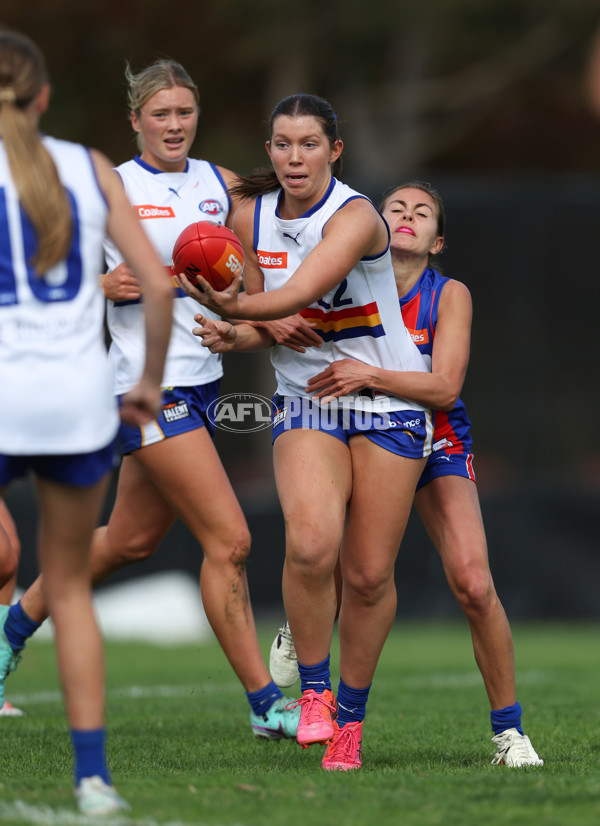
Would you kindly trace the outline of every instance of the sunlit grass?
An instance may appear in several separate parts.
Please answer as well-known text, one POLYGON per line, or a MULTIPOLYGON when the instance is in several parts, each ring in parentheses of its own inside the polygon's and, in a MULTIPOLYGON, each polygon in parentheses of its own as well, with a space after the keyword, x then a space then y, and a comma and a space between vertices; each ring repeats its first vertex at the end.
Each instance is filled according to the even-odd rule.
MULTIPOLYGON (((518 676, 518 697, 523 707, 525 728, 546 764, 542 769, 511 770, 489 764, 493 755, 487 698, 474 663, 466 624, 432 625, 398 623, 386 645, 371 693, 363 741, 363 770, 351 773, 324 773, 320 767, 322 747, 301 750, 294 742, 263 742, 251 736, 246 696, 214 640, 194 646, 159 647, 143 644, 107 643, 108 752, 115 785, 133 807, 128 816, 110 822, 132 824, 207 824, 225 826, 316 826, 369 824, 415 826, 482 824, 598 825, 600 808, 600 736, 598 626, 525 625, 514 628, 518 676)), ((31 642, 18 671, 8 679, 7 698, 27 711, 26 718, 0 718, 0 823, 85 823, 75 815, 71 781, 72 761, 51 643, 31 642)), ((275 627, 262 629, 261 639, 266 656, 275 627)), ((337 668, 337 651, 333 649, 332 668, 337 668)))

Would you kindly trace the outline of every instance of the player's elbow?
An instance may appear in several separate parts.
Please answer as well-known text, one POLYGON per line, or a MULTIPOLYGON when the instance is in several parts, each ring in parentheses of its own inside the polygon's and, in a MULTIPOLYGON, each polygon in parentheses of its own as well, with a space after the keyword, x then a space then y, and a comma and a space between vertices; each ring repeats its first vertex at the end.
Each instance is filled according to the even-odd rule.
POLYGON ((447 386, 442 388, 438 399, 436 400, 435 409, 445 412, 452 410, 457 404, 459 397, 460 388, 455 387, 447 386))

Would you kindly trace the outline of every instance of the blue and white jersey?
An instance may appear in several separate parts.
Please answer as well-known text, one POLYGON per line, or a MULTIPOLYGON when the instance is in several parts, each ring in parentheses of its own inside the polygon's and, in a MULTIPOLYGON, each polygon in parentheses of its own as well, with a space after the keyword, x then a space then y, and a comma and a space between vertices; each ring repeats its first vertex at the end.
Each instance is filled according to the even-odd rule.
MULTIPOLYGON (((174 243, 185 226, 203 220, 210 220, 225 224, 231 204, 225 183, 218 169, 208 161, 188 159, 185 171, 178 173, 163 172, 150 166, 137 156, 116 168, 130 201, 134 206, 145 230, 165 267, 170 268, 174 243)), ((223 375, 221 356, 210 353, 192 333, 195 314, 201 311, 209 318, 219 318, 189 297, 174 284, 173 327, 162 382, 163 386, 195 386, 209 383, 223 375)), ((142 301, 112 302, 107 301, 107 321, 111 337, 110 356, 116 371, 115 394, 121 394, 134 387, 142 373, 145 355, 144 313, 142 301)), ((105 250, 108 271, 114 269, 123 259, 116 247, 107 239, 105 250)), ((169 269, 164 277, 173 277, 169 269)))
MULTIPOLYGON (((325 369, 334 361, 349 358, 389 370, 427 372, 428 367, 408 332, 401 317, 389 246, 382 254, 362 258, 339 285, 302 311, 302 316, 315 325, 315 330, 324 340, 320 348, 310 347, 302 354, 280 345, 272 347, 271 360, 276 372, 278 393, 282 396, 307 396, 305 389, 308 379, 325 369)), ((265 292, 283 286, 322 239, 325 225, 335 212, 351 200, 365 197, 333 178, 328 191, 320 202, 298 219, 284 220, 279 216, 278 205, 281 190, 258 197, 255 210, 253 246, 263 273, 265 292)), ((377 392, 371 398, 357 393, 344 397, 343 402, 348 407, 377 412, 382 410, 426 409, 417 403, 377 392)))
POLYGON ((36 239, 31 223, 22 209, 12 180, 4 146, 0 140, 0 389, 0 452, 12 455, 59 455, 91 452, 106 446, 116 435, 119 419, 113 392, 113 376, 104 341, 104 298, 98 284, 98 275, 103 262, 102 244, 105 235, 108 207, 99 186, 89 151, 80 145, 45 137, 43 141, 53 158, 71 203, 73 218, 73 238, 68 258, 41 276, 37 276, 30 263, 36 248, 36 239))

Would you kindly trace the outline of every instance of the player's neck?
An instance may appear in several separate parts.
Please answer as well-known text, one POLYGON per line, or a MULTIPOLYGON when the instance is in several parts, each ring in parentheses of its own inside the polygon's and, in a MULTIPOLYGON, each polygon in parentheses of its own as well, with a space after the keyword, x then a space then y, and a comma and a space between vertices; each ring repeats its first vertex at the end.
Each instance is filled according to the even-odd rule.
POLYGON ((393 266, 395 279, 399 297, 406 295, 414 287, 428 263, 427 259, 400 256, 393 256, 393 266))

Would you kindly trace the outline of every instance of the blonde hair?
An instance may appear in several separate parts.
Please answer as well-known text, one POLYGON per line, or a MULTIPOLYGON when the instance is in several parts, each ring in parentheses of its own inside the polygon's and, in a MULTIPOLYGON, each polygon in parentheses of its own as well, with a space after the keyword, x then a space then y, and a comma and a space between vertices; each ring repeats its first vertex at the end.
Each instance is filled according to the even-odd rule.
POLYGON ((72 213, 68 197, 60 180, 54 160, 43 144, 38 130, 27 110, 48 80, 44 58, 37 46, 26 37, 15 32, 0 31, 0 133, 3 138, 12 178, 22 206, 33 226, 37 239, 37 248, 31 262, 38 274, 42 274, 67 256, 72 239, 72 213))
MULTIPOLYGON (((137 73, 133 73, 129 65, 126 65, 125 76, 128 86, 128 109, 139 117, 143 105, 159 91, 174 87, 188 88, 194 95, 199 113, 199 92, 197 86, 182 65, 172 59, 160 59, 137 73)), ((143 152, 143 139, 141 134, 137 132, 137 143, 139 151, 143 152)))

